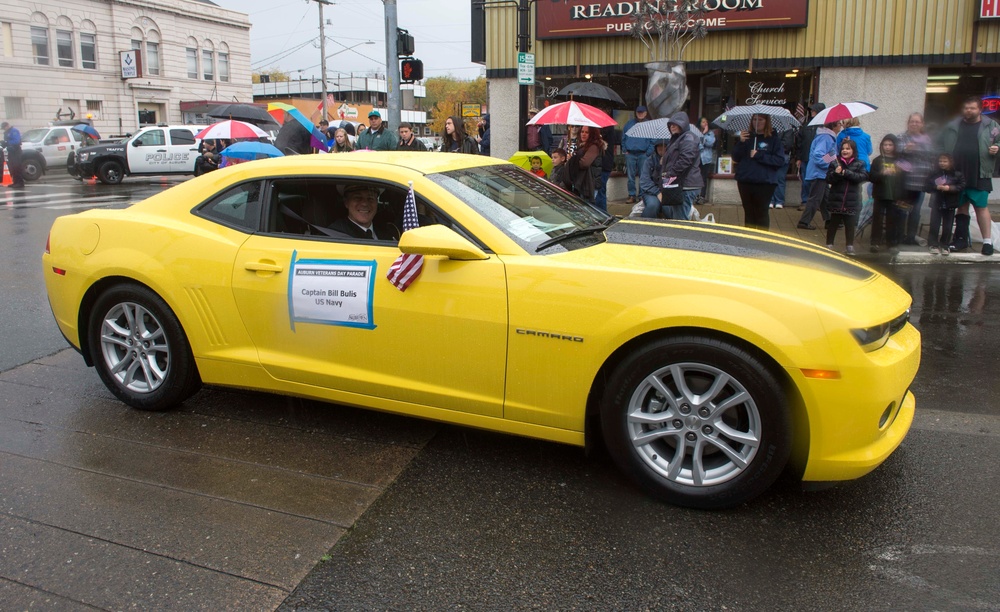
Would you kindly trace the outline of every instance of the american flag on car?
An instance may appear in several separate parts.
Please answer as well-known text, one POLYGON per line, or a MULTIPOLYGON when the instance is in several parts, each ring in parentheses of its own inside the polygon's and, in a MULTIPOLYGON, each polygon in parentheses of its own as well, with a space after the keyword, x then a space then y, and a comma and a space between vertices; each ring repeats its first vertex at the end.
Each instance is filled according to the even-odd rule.
MULTIPOLYGON (((399 256, 390 267, 387 276, 388 281, 401 291, 405 291, 410 285, 421 274, 423 263, 423 256, 418 254, 404 254, 399 256)), ((403 232, 419 227, 419 223, 413 188, 411 183, 404 203, 403 226, 403 232)))

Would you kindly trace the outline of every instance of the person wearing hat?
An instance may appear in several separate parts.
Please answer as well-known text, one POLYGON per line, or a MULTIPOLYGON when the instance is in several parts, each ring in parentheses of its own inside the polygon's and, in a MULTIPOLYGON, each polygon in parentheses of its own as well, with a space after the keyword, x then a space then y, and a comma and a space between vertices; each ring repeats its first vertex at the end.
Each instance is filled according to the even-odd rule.
MULTIPOLYGON (((551 128, 547 125, 527 125, 526 130, 527 150, 532 151, 540 150, 551 156, 553 146, 553 138, 551 128)), ((537 108, 532 107, 528 111, 528 120, 532 118, 539 112, 537 108)))
POLYGON ((374 187, 360 184, 347 185, 343 190, 344 203, 348 214, 346 218, 338 218, 330 225, 330 229, 346 234, 352 238, 372 240, 387 240, 398 241, 400 234, 399 230, 394 225, 387 223, 375 223, 375 217, 378 212, 378 192, 374 187))
POLYGON ((3 133, 2 144, 6 149, 6 161, 12 180, 10 188, 19 189, 23 189, 25 185, 22 173, 22 160, 21 135, 18 129, 5 120, 0 127, 3 133))
POLYGON ((654 141, 647 138, 638 138, 626 135, 628 131, 635 125, 648 119, 648 110, 646 106, 641 105, 635 108, 635 116, 626 123, 623 129, 623 134, 621 142, 621 148, 625 155, 628 180, 627 179, 628 198, 627 203, 632 204, 636 202, 637 198, 641 198, 641 191, 638 186, 638 182, 647 157, 653 153, 654 141))
POLYGON ((801 204, 798 210, 803 210, 808 199, 810 186, 805 176, 812 144, 819 126, 813 126, 807 125, 817 114, 826 108, 824 103, 818 102, 809 106, 808 115, 797 132, 793 147, 797 170, 801 180, 801 191, 800 196, 801 204))
POLYGON ((369 128, 357 138, 355 148, 359 150, 364 149, 380 151, 391 151, 396 150, 399 139, 397 134, 391 130, 384 124, 379 111, 373 109, 368 115, 369 124, 369 128))

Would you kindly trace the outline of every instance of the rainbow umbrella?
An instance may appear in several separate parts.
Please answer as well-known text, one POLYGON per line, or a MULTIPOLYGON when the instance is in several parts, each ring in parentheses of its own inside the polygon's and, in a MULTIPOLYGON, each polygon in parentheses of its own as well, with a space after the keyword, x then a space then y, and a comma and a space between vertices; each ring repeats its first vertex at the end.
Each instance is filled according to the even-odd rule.
POLYGON ((327 152, 330 150, 326 143, 326 136, 299 110, 294 106, 284 103, 268 103, 268 113, 277 120, 279 124, 283 123, 286 116, 290 116, 300 123, 311 135, 311 147, 327 152))

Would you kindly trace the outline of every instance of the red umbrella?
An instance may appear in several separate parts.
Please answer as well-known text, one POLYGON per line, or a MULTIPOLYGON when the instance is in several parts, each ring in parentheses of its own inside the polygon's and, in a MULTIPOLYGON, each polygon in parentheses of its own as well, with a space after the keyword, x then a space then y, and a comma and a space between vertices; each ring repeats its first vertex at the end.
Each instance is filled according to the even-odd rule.
POLYGON ((569 101, 552 105, 545 108, 528 121, 528 125, 540 124, 538 125, 555 124, 588 126, 600 128, 617 125, 616 121, 598 108, 582 103, 574 101, 569 101))
POLYGON ((822 125, 860 116, 866 114, 871 113, 877 110, 877 106, 865 102, 856 101, 852 102, 845 102, 834 105, 819 112, 812 121, 808 125, 822 125))
POLYGON ((251 124, 234 120, 227 120, 212 125, 202 130, 196 135, 196 139, 224 139, 269 138, 270 134, 251 124))

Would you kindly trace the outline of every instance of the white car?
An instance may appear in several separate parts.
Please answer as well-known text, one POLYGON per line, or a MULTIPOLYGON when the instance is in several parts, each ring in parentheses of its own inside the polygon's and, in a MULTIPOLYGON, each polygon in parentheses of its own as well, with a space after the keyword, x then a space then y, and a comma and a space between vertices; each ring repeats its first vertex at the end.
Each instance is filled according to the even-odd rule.
POLYGON ((96 177, 104 184, 119 184, 126 175, 149 175, 194 174, 196 160, 199 155, 198 142, 194 136, 206 126, 184 125, 158 125, 144 127, 129 137, 117 143, 81 148, 76 152, 75 163, 68 170, 71 175, 83 178, 96 177))
POLYGON ((32 129, 22 134, 23 170, 26 180, 31 181, 41 177, 47 169, 66 167, 70 153, 80 148, 97 144, 97 140, 81 132, 74 130, 69 126, 53 126, 32 129))

